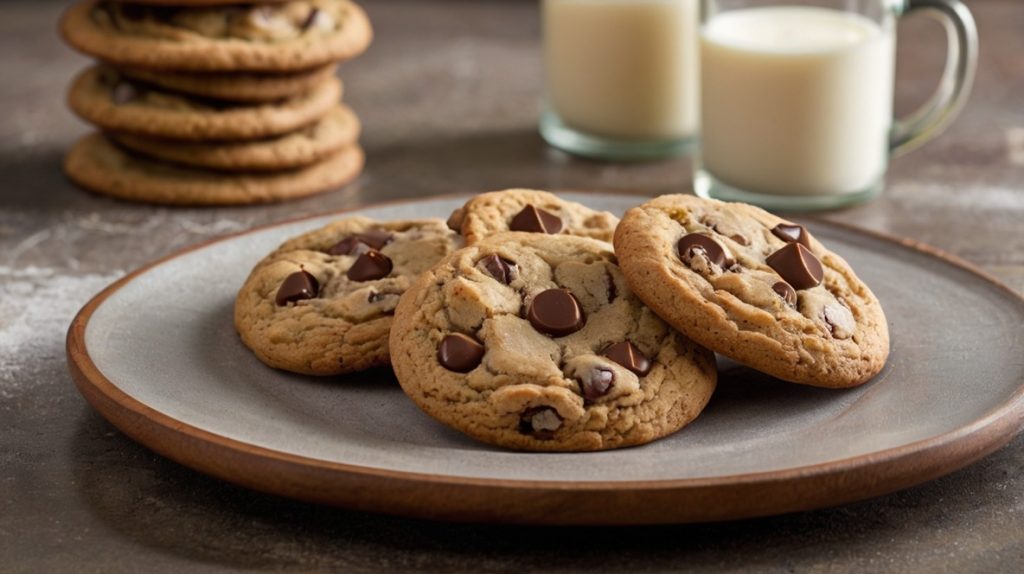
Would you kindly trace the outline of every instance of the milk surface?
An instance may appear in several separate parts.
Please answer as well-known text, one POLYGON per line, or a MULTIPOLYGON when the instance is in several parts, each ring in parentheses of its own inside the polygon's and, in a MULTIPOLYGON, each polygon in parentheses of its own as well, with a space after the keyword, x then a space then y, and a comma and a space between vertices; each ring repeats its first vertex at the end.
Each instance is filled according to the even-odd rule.
POLYGON ((698 52, 699 0, 543 0, 543 11, 547 102, 566 124, 579 130, 613 138, 648 140, 676 139, 696 135, 699 122, 699 69, 698 52))
POLYGON ((891 124, 894 71, 894 34, 862 15, 814 7, 767 7, 736 10, 716 15, 703 27, 701 36, 703 152, 703 168, 724 183, 752 192, 795 195, 838 194, 862 191, 879 180, 887 167, 888 135, 891 124))

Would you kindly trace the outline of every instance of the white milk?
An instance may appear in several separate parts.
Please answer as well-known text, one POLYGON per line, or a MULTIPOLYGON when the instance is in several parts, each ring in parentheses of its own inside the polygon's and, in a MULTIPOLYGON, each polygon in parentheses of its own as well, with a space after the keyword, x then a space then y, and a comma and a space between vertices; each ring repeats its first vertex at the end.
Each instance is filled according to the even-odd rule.
POLYGON ((544 0, 543 10, 547 102, 566 124, 579 130, 614 138, 654 140, 675 139, 695 135, 699 123, 698 52, 699 0, 544 0))
POLYGON ((875 183, 885 172, 888 154, 888 135, 891 123, 894 73, 894 38, 891 30, 883 30, 874 21, 856 14, 813 7, 772 7, 730 11, 715 16, 705 25, 701 36, 703 153, 704 169, 724 183, 749 191, 779 194, 825 194, 861 191, 875 183))

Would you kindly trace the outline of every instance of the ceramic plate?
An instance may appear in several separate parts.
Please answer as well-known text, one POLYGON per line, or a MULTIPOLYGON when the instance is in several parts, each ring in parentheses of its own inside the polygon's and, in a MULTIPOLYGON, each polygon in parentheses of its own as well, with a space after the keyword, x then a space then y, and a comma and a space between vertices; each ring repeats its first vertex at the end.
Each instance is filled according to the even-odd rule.
MULTIPOLYGON (((879 297, 890 321, 893 348, 887 367, 871 382, 853 390, 837 391, 786 384, 720 359, 720 387, 701 416, 684 430, 651 445, 601 453, 539 454, 509 452, 479 444, 429 418, 404 396, 388 369, 346 377, 310 378, 267 369, 240 342, 231 324, 234 297, 254 263, 288 237, 324 225, 339 213, 259 229, 190 248, 126 276, 93 299, 72 323, 68 340, 69 365, 80 390, 94 407, 129 436, 165 456, 206 473, 259 490, 307 500, 394 514, 450 519, 536 523, 610 524, 721 520, 780 513, 843 503, 903 488, 955 470, 1004 445, 1024 423, 1024 299, 962 263, 926 248, 819 221, 805 221, 818 238, 848 260, 879 297)), ((464 198, 433 199, 369 207, 350 212, 383 219, 446 217, 464 198)), ((566 198, 618 213, 641 201, 635 196, 566 193, 566 198)))

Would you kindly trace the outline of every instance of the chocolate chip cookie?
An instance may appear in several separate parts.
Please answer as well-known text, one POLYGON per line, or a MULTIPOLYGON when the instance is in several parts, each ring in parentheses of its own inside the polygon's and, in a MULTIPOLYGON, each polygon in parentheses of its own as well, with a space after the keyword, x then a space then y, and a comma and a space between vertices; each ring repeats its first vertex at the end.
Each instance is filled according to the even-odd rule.
POLYGON ((453 250, 457 237, 439 220, 379 222, 363 217, 350 217, 287 241, 256 266, 236 298, 234 321, 242 340, 266 365, 299 373, 318 375, 333 375, 353 372, 388 364, 388 335, 399 298, 417 277, 453 250))
POLYGON ((113 64, 155 70, 196 71, 230 71, 283 72, 304 70, 351 58, 363 52, 371 41, 372 33, 369 21, 361 8, 347 0, 310 0, 268 4, 261 3, 224 6, 154 6, 108 1, 85 0, 69 8, 62 19, 61 30, 66 41, 82 52, 113 64))
POLYGON ((341 96, 341 83, 335 78, 330 78, 310 92, 294 98, 268 104, 241 105, 180 95, 131 81, 109 67, 94 66, 86 70, 76 78, 68 94, 68 102, 73 111, 85 120, 103 129, 146 136, 188 140, 222 140, 263 138, 293 131, 316 122, 336 106, 341 96))
POLYGON ((618 219, 610 213, 596 211, 580 204, 564 200, 546 191, 523 189, 510 189, 477 195, 452 214, 448 221, 449 227, 461 234, 469 245, 497 233, 508 231, 531 232, 550 235, 571 235, 611 241, 618 219))
POLYGON ((455 252, 417 280, 400 301, 390 337, 393 367, 406 394, 432 417, 481 441, 514 449, 538 451, 594 451, 647 443, 676 431, 699 415, 714 389, 716 374, 713 355, 667 326, 630 291, 608 243, 588 238, 522 232, 498 234, 455 252))
POLYGON ((108 134, 109 138, 126 148, 149 157, 182 165, 229 171, 264 171, 289 169, 313 164, 356 142, 360 131, 360 123, 352 110, 343 104, 339 104, 324 117, 312 125, 284 135, 259 140, 232 142, 198 142, 162 139, 119 133, 108 134))
POLYGON ((232 102, 271 102, 294 97, 310 92, 335 75, 338 65, 333 64, 287 73, 221 72, 186 72, 165 70, 157 71, 138 68, 118 68, 122 75, 139 83, 148 84, 172 91, 200 97, 232 102))
POLYGON ((889 336, 885 316, 878 300, 841 257, 829 251, 801 225, 796 225, 753 206, 702 199, 685 195, 665 195, 626 212, 613 241, 624 275, 636 294, 666 321, 701 345, 783 380, 821 387, 843 388, 863 384, 880 371, 889 353, 889 336))
POLYGON ((101 194, 132 201, 180 205, 230 205, 262 203, 293 199, 331 190, 346 184, 358 176, 364 163, 364 153, 358 145, 349 145, 313 164, 294 169, 272 172, 250 172, 228 173, 174 165, 129 154, 101 134, 91 134, 78 141, 65 158, 64 168, 68 177, 83 187, 101 194))

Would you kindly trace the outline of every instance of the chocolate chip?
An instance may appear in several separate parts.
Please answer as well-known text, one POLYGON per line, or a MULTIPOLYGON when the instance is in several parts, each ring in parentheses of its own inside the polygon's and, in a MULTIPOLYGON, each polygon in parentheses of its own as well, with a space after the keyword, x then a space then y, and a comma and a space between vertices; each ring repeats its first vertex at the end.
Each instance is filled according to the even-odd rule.
POLYGON ((350 236, 342 240, 330 247, 327 251, 328 254, 337 256, 340 255, 358 255, 366 252, 372 249, 368 245, 361 241, 356 236, 350 236))
POLYGON ((518 428, 522 434, 532 435, 535 438, 542 440, 549 440, 553 438, 554 434, 562 425, 562 419, 554 409, 550 407, 533 407, 524 411, 521 416, 518 428))
POLYGON ((793 306, 797 303, 797 294, 793 287, 784 281, 778 281, 772 285, 773 291, 781 297, 788 305, 793 306))
POLYGON ((767 257, 766 263, 773 269, 787 282, 795 289, 806 289, 814 287, 820 284, 823 278, 823 270, 819 260, 810 250, 798 243, 790 243, 767 257))
POLYGON ((731 267, 735 262, 726 247, 710 236, 698 233, 690 233, 681 238, 677 244, 678 254, 681 259, 686 262, 698 253, 703 253, 707 257, 709 261, 721 267, 726 268, 731 267))
POLYGON ((349 269, 345 275, 352 281, 366 281, 378 279, 385 277, 392 271, 393 266, 392 262, 389 258, 378 251, 371 250, 360 255, 349 269))
POLYGON ((526 317, 537 331, 556 337, 566 336, 579 330, 585 325, 585 317, 582 309, 577 299, 567 289, 549 289, 536 295, 531 302, 526 317))
POLYGON ((504 259, 496 254, 491 254, 484 258, 479 263, 488 274, 498 281, 506 285, 510 284, 514 278, 515 272, 515 263, 504 259))
POLYGON ((307 16, 301 25, 301 29, 304 31, 308 30, 314 23, 318 17, 321 12, 319 8, 314 7, 310 9, 310 10, 307 16))
POLYGON ((445 335, 438 347, 437 357, 440 364, 448 370, 461 373, 467 373, 479 365, 485 352, 485 348, 481 343, 466 335, 459 333, 445 335))
POLYGON ((609 359, 617 363, 641 377, 649 373, 651 366, 650 362, 630 341, 624 341, 610 345, 604 350, 602 354, 609 359))
POLYGON ((140 96, 140 91, 132 84, 124 81, 120 81, 112 87, 111 96, 112 100, 115 105, 122 105, 135 100, 140 96))
POLYGON ((303 270, 301 270, 286 277, 279 288, 275 298, 275 301, 278 306, 284 306, 290 303, 294 303, 298 301, 317 297, 319 290, 319 284, 316 278, 311 274, 303 270))
POLYGON ((585 371, 577 377, 581 391, 585 399, 589 401, 594 401, 608 394, 614 384, 614 373, 611 369, 595 367, 585 371))
POLYGON ((539 209, 532 205, 528 205, 513 217, 510 223, 510 230, 515 231, 534 232, 550 234, 557 234, 563 229, 563 221, 557 216, 544 210, 539 209))
POLYGON ((798 243, 806 247, 810 248, 809 232, 802 225, 787 223, 780 223, 771 230, 774 235, 779 238, 788 243, 798 243))
POLYGON ((387 231, 371 229, 355 235, 356 238, 373 248, 379 250, 389 243, 393 240, 393 234, 387 231))

